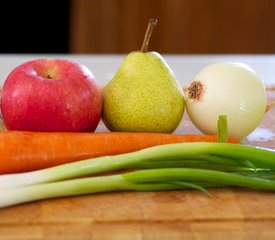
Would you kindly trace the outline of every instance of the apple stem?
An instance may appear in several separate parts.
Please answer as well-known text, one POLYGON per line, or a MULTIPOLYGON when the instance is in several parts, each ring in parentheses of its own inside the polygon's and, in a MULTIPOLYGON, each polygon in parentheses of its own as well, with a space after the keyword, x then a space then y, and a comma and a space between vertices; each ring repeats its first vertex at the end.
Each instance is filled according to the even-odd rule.
POLYGON ((157 23, 157 19, 150 19, 149 22, 145 35, 141 50, 142 54, 143 53, 147 52, 148 47, 151 35, 153 30, 157 23))

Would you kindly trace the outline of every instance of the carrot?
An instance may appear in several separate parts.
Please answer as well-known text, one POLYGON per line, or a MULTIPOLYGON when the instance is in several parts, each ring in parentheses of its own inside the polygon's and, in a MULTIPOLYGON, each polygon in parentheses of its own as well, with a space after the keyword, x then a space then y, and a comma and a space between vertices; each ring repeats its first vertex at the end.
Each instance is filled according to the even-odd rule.
MULTIPOLYGON (((0 132, 0 150, 1 154, 0 161, 0 174, 15 173, 41 169, 66 163, 80 160, 90 158, 109 155, 114 155, 131 152, 153 146, 172 143, 185 142, 217 142, 217 136, 213 135, 183 135, 156 133, 120 133, 116 132, 88 133, 50 132, 36 132, 14 131, 0 132)), ((238 141, 231 138, 228 142, 238 143, 238 141)))

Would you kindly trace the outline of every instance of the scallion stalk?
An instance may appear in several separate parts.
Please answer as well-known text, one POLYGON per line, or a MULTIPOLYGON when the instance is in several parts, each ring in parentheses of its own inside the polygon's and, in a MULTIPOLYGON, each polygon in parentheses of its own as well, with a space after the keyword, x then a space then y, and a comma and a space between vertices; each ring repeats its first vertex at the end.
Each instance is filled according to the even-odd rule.
POLYGON ((181 143, 162 145, 153 147, 130 153, 118 155, 90 159, 62 165, 42 170, 25 173, 4 175, 0 176, 0 189, 8 189, 14 187, 58 181, 73 178, 127 169, 144 168, 148 168, 146 165, 152 168, 165 168, 186 166, 200 168, 208 163, 211 170, 211 162, 214 169, 228 171, 228 167, 235 171, 240 171, 240 168, 256 171, 258 169, 275 169, 275 152, 274 150, 238 144, 222 143, 198 142, 190 142, 186 143, 181 143), (188 165, 190 158, 193 163, 188 165), (236 169, 232 169, 235 165, 236 169), (217 169, 217 163, 219 166, 217 169))
POLYGON ((106 176, 84 178, 36 185, 10 189, 0 191, 0 207, 5 207, 38 200, 80 195, 103 192, 118 191, 159 191, 181 189, 194 188, 207 193, 203 186, 211 187, 216 185, 220 187, 231 186, 241 187, 273 191, 275 190, 275 181, 258 177, 256 173, 247 176, 235 173, 228 173, 219 171, 200 169, 178 168, 169 168, 167 169, 160 169, 140 170, 128 173, 106 176))

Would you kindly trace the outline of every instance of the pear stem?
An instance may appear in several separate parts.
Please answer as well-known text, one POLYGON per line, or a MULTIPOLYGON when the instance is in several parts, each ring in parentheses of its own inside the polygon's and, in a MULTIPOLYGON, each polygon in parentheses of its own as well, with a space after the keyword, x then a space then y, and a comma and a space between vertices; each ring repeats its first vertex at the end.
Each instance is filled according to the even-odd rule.
POLYGON ((151 35, 153 30, 157 23, 157 19, 150 19, 149 22, 145 35, 141 50, 142 54, 143 53, 147 52, 148 47, 151 35))

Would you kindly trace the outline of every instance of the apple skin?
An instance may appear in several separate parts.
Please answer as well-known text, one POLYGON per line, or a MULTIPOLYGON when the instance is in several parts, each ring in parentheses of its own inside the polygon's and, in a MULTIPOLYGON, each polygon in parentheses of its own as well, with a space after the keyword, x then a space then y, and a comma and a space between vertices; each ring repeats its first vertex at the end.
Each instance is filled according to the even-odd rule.
POLYGON ((1 108, 2 116, 5 126, 9 130, 56 132, 94 132, 101 118, 102 108, 102 102, 101 89, 97 83, 95 78, 88 68, 78 63, 71 60, 59 59, 36 59, 24 63, 15 68, 8 76, 4 83, 1 101, 1 108))

